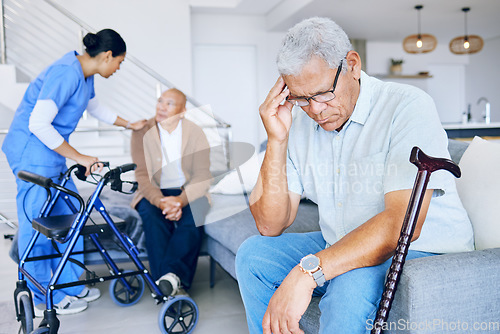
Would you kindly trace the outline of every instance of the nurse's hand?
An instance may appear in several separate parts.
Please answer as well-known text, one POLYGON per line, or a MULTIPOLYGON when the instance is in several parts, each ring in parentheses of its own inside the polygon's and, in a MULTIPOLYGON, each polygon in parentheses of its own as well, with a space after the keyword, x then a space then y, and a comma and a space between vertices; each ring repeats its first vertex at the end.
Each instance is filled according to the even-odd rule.
POLYGON ((104 167, 102 163, 100 163, 98 158, 96 157, 85 155, 80 155, 76 160, 77 163, 81 165, 86 167, 86 171, 85 176, 89 176, 90 174, 91 173, 96 171, 97 169, 100 173, 101 172, 103 167, 104 167))
POLYGON ((146 125, 147 121, 148 120, 145 119, 131 123, 128 123, 128 128, 133 130, 136 131, 141 129, 146 125))
POLYGON ((89 176, 91 172, 93 172, 97 170, 102 171, 104 165, 101 163, 94 164, 100 160, 96 157, 81 154, 74 148, 65 141, 58 147, 54 149, 54 151, 65 157, 75 161, 79 164, 86 167, 86 172, 85 176, 89 176))

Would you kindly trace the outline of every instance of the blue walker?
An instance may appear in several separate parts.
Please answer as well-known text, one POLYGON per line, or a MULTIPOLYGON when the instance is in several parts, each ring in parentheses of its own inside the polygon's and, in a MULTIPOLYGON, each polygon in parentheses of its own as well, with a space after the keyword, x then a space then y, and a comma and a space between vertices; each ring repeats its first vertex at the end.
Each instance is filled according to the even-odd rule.
POLYGON ((38 217, 32 223, 35 232, 19 262, 18 277, 14 298, 17 319, 21 324, 21 333, 57 333, 60 325, 53 307, 53 291, 73 286, 91 284, 112 280, 109 289, 113 301, 120 306, 129 306, 137 303, 143 294, 146 281, 157 304, 163 303, 158 319, 159 328, 163 334, 187 334, 192 333, 198 321, 198 306, 189 296, 164 296, 147 270, 138 257, 139 252, 129 237, 120 231, 119 227, 121 223, 113 221, 99 197, 104 187, 109 184, 112 190, 131 194, 137 189, 137 182, 121 181, 121 174, 136 169, 136 164, 126 164, 110 170, 98 181, 95 189, 86 204, 80 195, 65 187, 73 171, 80 180, 86 181, 84 166, 74 164, 55 182, 48 178, 26 171, 19 171, 18 178, 42 186, 47 190, 47 198, 38 217), (57 283, 61 273, 68 261, 75 261, 69 256, 92 252, 99 252, 109 269, 111 275, 100 277, 93 273, 82 280, 61 284, 57 283), (137 271, 120 270, 99 241, 99 234, 110 230, 136 267, 137 271), (51 259, 61 257, 61 259, 47 287, 40 284, 24 267, 25 262, 51 259), (36 257, 28 257, 40 233, 54 241, 62 244, 69 243, 63 253, 36 257), (26 276, 46 297, 46 308, 43 319, 37 329, 33 328, 34 311, 32 294, 27 285, 26 276), (50 216, 51 210, 60 196, 74 213, 70 215, 50 216), (91 239, 95 249, 73 252, 74 247, 80 235, 85 235, 91 239), (105 220, 104 224, 86 224, 95 208, 105 220), (130 193, 122 190, 124 183, 133 184, 130 193), (79 203, 79 208, 75 207, 69 196, 75 198, 79 203))

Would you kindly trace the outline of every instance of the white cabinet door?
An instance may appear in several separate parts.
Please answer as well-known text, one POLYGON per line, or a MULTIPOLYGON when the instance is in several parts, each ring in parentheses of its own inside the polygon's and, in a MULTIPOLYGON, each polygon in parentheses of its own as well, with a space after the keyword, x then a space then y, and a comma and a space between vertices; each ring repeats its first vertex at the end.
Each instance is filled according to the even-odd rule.
POLYGON ((438 64, 434 65, 429 65, 429 70, 433 77, 428 80, 428 87, 427 91, 435 101, 438 113, 442 123, 457 123, 461 122, 462 113, 466 110, 467 107, 465 101, 465 65, 461 64, 438 64))

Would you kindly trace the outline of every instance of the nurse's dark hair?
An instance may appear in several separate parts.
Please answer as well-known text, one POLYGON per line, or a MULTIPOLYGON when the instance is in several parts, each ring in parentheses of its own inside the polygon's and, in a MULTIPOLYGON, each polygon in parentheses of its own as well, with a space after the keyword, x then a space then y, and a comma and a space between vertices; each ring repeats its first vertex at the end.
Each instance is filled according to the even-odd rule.
POLYGON ((86 48, 86 52, 92 57, 96 56, 102 52, 112 51, 112 56, 115 57, 122 55, 126 52, 126 46, 125 42, 119 34, 115 31, 111 29, 104 29, 96 33, 87 33, 83 39, 83 43, 86 48))

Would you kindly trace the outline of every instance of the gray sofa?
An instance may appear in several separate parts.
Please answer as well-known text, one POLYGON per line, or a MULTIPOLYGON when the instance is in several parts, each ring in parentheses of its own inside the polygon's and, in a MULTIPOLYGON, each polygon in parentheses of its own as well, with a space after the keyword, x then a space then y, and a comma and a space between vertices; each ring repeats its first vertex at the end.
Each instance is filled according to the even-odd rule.
MULTIPOLYGON (((391 327, 385 333, 500 333, 500 248, 443 255, 408 261, 404 268, 387 325, 391 327)), ((211 258, 236 279, 234 266, 236 253, 240 244, 249 237, 258 233, 252 215, 247 207, 237 213, 223 219, 209 223, 205 226, 206 240, 206 249, 211 258)), ((297 219, 286 232, 305 232, 319 230, 317 206, 312 202, 304 201, 300 204, 297 219)), ((301 321, 301 326, 307 334, 318 333, 320 312, 318 306, 319 298, 314 298, 301 321)), ((453 160, 458 163, 467 146, 464 142, 449 140, 449 150, 453 160)), ((223 206, 227 196, 219 195, 213 197, 214 205, 223 206)))

